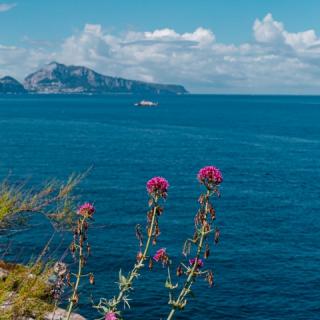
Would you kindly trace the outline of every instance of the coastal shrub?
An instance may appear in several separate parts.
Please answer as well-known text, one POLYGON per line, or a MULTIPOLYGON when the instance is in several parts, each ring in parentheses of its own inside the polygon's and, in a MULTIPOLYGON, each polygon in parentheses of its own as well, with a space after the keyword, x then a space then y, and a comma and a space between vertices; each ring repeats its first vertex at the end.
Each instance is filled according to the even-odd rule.
POLYGON ((11 182, 8 178, 0 183, 0 232, 3 233, 10 230, 12 225, 26 222, 30 216, 36 214, 44 216, 52 225, 55 228, 63 227, 64 228, 71 225, 74 219, 74 205, 75 197, 72 192, 86 174, 81 174, 79 175, 73 175, 64 183, 53 180, 47 183, 38 190, 36 190, 27 186, 26 182, 17 184, 11 182))
POLYGON ((0 314, 0 318, 4 320, 18 319, 20 317, 32 317, 36 319, 43 319, 45 313, 53 310, 54 307, 52 303, 51 290, 48 280, 51 273, 51 268, 40 263, 30 266, 25 266, 18 264, 9 264, 2 261, 0 263, 0 268, 8 271, 8 276, 0 282, 0 304, 2 307, 0 314))
MULTIPOLYGON (((0 319, 17 319, 20 317, 31 317, 37 319, 43 319, 44 314, 55 309, 55 304, 52 285, 49 280, 55 274, 54 265, 54 258, 46 256, 54 234, 63 230, 69 229, 75 219, 74 212, 76 198, 72 192, 85 175, 73 175, 65 182, 60 182, 53 180, 45 184, 37 190, 34 188, 30 188, 26 182, 17 184, 12 182, 8 177, 0 183, 0 232, 1 238, 10 237, 12 230, 19 230, 19 226, 28 230, 28 220, 33 216, 40 216, 45 217, 52 227, 53 231, 49 240, 36 258, 31 259, 27 266, 15 263, 10 263, 0 260, 0 271, 4 274, 0 283, 0 319)), ((7 250, 4 243, 0 243, 3 250, 2 259, 5 258, 7 250)))

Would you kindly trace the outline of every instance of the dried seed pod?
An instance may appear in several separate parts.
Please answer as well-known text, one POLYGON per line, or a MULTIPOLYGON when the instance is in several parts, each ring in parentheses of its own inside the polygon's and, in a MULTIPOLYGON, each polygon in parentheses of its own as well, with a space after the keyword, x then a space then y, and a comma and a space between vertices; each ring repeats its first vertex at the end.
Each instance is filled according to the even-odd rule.
POLYGON ((156 210, 158 216, 160 216, 162 214, 163 210, 163 208, 159 206, 158 206, 156 210))
POLYGON ((216 228, 214 236, 214 241, 216 245, 219 241, 220 237, 220 232, 218 228, 216 228))
POLYGON ((210 232, 211 228, 210 224, 206 223, 208 222, 206 220, 203 225, 204 227, 204 231, 206 232, 210 232))
POLYGON ((199 237, 198 233, 196 230, 193 237, 194 244, 195 243, 198 241, 199 237))
POLYGON ((89 276, 89 281, 91 285, 94 285, 95 283, 95 279, 93 274, 91 272, 89 276))
POLYGON ((157 238, 160 234, 160 229, 158 223, 159 222, 156 222, 155 229, 155 234, 157 238))
POLYGON ((141 229, 141 225, 139 224, 137 224, 135 228, 135 234, 137 238, 139 241, 139 246, 141 247, 143 244, 142 239, 143 241, 143 237, 141 229))
POLYGON ((210 210, 210 215, 212 220, 215 220, 216 218, 216 213, 214 208, 212 207, 210 210))
POLYGON ((76 247, 74 242, 72 242, 70 246, 70 250, 73 254, 76 250, 76 247))
POLYGON ((86 260, 84 256, 81 256, 80 259, 82 268, 83 267, 86 265, 86 260))
POLYGON ((179 277, 183 274, 183 270, 181 265, 179 265, 176 271, 177 276, 179 277))
POLYGON ((87 254, 90 255, 91 251, 91 245, 90 247, 89 243, 87 243, 87 254))
POLYGON ((78 304, 79 298, 78 294, 76 292, 73 299, 73 303, 75 304, 78 304))
POLYGON ((208 281, 210 287, 212 287, 214 284, 214 276, 212 271, 208 271, 206 277, 206 281, 208 281))
POLYGON ((153 210, 149 210, 151 211, 148 211, 147 215, 147 219, 148 223, 151 223, 153 214, 153 210))
POLYGON ((70 283, 71 277, 71 276, 69 272, 68 272, 66 276, 66 282, 68 286, 71 286, 71 281, 70 283))
POLYGON ((204 254, 204 258, 207 259, 209 257, 210 253, 210 249, 208 244, 207 242, 204 254))
POLYGON ((140 262, 142 260, 143 256, 142 252, 140 250, 137 254, 136 258, 137 262, 140 262))
POLYGON ((202 205, 204 202, 204 196, 205 195, 201 194, 198 200, 198 202, 202 205))
POLYGON ((151 270, 153 267, 153 261, 150 257, 149 262, 149 269, 151 270))

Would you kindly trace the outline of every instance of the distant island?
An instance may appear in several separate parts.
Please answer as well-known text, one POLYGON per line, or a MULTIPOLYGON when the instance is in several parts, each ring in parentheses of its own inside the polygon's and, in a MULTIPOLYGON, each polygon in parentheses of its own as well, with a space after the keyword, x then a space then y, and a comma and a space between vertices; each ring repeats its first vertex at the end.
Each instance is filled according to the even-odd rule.
POLYGON ((0 79, 0 94, 20 94, 27 93, 27 91, 22 84, 15 79, 9 76, 6 76, 0 79))
POLYGON ((152 83, 108 76, 100 74, 91 69, 81 66, 68 66, 56 62, 52 62, 39 70, 27 76, 22 84, 12 77, 7 76, 0 79, 0 94, 23 94, 27 93, 42 94, 104 94, 115 93, 138 94, 150 94, 154 95, 167 94, 172 94, 176 95, 189 93, 182 85, 152 83))

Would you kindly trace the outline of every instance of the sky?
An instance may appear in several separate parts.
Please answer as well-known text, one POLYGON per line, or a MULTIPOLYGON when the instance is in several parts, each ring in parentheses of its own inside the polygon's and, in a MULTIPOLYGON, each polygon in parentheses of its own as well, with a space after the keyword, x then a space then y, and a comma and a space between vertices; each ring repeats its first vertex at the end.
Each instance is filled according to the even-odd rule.
POLYGON ((52 1, 30 0, 0 1, 0 76, 11 75, 22 81, 27 74, 54 60, 69 65, 83 65, 107 75, 154 82, 183 84, 190 92, 199 93, 287 94, 320 94, 320 14, 320 0, 314 0, 170 0, 58 0, 52 1))

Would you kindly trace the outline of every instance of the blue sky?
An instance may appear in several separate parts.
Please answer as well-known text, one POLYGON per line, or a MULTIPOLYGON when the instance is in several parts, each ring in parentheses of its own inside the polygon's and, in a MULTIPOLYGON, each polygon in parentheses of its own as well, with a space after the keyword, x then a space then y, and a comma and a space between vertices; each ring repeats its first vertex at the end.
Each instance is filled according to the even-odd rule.
POLYGON ((63 0, 48 1, 32 0, 16 1, 0 1, 0 76, 9 73, 21 80, 29 72, 53 59, 66 63, 83 64, 110 75, 134 78, 148 81, 177 82, 182 83, 195 92, 240 93, 317 93, 320 73, 318 59, 320 42, 316 33, 320 30, 320 0, 219 0, 200 0, 196 1, 166 0, 159 1, 141 0, 63 0))

